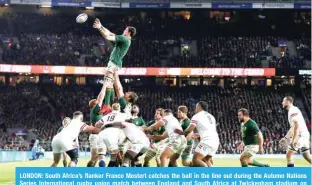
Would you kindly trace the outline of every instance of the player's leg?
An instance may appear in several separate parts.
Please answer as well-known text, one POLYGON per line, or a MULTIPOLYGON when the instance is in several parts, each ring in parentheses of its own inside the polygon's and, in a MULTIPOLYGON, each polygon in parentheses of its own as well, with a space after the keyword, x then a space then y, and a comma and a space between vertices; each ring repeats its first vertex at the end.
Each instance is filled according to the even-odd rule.
POLYGON ((269 167, 269 165, 268 164, 264 164, 258 161, 253 158, 255 156, 259 149, 259 146, 257 145, 247 145, 247 147, 246 145, 240 159, 242 167, 248 167, 248 165, 260 167, 269 167))
POLYGON ((298 141, 298 143, 301 148, 300 147, 300 152, 303 156, 305 160, 311 164, 310 146, 310 139, 308 136, 307 138, 303 138, 298 141))
POLYGON ((150 147, 149 147, 148 151, 147 151, 145 156, 144 158, 144 162, 143 167, 150 167, 150 160, 154 158, 156 156, 156 152, 154 148, 150 147))
POLYGON ((178 154, 180 156, 181 152, 182 153, 186 146, 186 140, 184 136, 179 136, 174 139, 170 140, 168 144, 162 153, 160 157, 161 162, 161 166, 163 167, 167 167, 170 160, 173 164, 171 165, 176 165, 177 155, 174 154, 178 154))
POLYGON ((202 141, 200 141, 200 142, 196 148, 195 151, 192 162, 192 166, 197 167, 208 167, 212 166, 210 160, 217 150, 219 145, 219 143, 218 141, 214 141, 212 144, 212 141, 204 140, 202 141))
MULTIPOLYGON (((132 161, 136 161, 138 159, 138 155, 142 149, 143 147, 144 146, 140 143, 132 143, 130 148, 127 151, 125 155, 125 159, 122 165, 124 167, 129 167, 131 162, 132 161)), ((138 167, 140 167, 139 165, 138 167)))
POLYGON ((170 159, 168 166, 169 167, 178 167, 178 162, 176 161, 180 158, 180 154, 175 153, 170 159))
POLYGON ((71 160, 68 166, 69 167, 76 167, 78 162, 78 148, 76 148, 66 151, 67 155, 69 156, 71 160))
POLYGON ((52 167, 57 167, 59 163, 61 156, 61 152, 59 153, 53 153, 53 162, 51 166, 52 167))
POLYGON ((103 139, 99 137, 97 140, 97 147, 98 149, 97 154, 98 152, 99 167, 105 167, 105 161, 107 150, 107 148, 103 139))
POLYGON ((67 155, 66 152, 64 152, 62 153, 63 159, 63 166, 66 167, 67 167, 68 163, 67 159, 67 155))
POLYGON ((58 137, 54 137, 52 140, 51 147, 52 145, 53 157, 53 162, 51 166, 52 167, 57 167, 59 163, 61 156, 62 150, 60 140, 58 137))
POLYGON ((98 147, 97 149, 98 142, 97 144, 98 140, 98 135, 92 134, 90 134, 89 139, 91 153, 91 157, 88 163, 87 162, 87 167, 94 167, 97 162, 98 158, 98 147))
POLYGON ((187 145, 183 152, 182 153, 181 157, 182 161, 182 165, 185 166, 190 166, 190 165, 192 161, 192 149, 193 145, 187 145))

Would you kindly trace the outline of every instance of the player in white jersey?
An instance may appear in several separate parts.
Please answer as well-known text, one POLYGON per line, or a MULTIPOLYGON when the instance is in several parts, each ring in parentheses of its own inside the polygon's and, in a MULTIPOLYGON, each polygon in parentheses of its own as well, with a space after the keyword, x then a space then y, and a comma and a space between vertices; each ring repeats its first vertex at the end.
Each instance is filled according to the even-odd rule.
POLYGON ((218 149, 219 145, 219 138, 216 127, 216 121, 214 116, 207 112, 208 108, 208 104, 205 102, 201 101, 197 103, 195 112, 197 113, 192 117, 190 126, 184 131, 186 135, 195 130, 195 128, 198 130, 200 138, 200 142, 196 148, 195 151, 193 158, 192 163, 193 166, 202 167, 209 167, 212 165, 210 161, 211 159, 215 154, 218 149))
POLYGON ((281 145, 284 145, 285 141, 290 141, 290 143, 286 154, 287 162, 287 166, 290 167, 294 167, 294 163, 293 156, 295 152, 299 152, 302 153, 303 157, 311 164, 310 148, 310 134, 308 130, 303 116, 299 108, 293 105, 294 99, 290 96, 286 96, 283 100, 282 104, 284 108, 288 110, 288 120, 290 125, 290 129, 284 138, 281 139, 280 142, 281 145))
POLYGON ((174 164, 176 164, 176 160, 175 155, 180 155, 184 150, 187 144, 187 142, 183 132, 183 130, 179 122, 173 115, 171 110, 167 109, 166 111, 165 109, 165 116, 159 121, 144 130, 149 133, 157 129, 162 126, 165 126, 165 129, 168 134, 169 140, 169 142, 163 151, 160 157, 161 163, 161 167, 167 167, 169 162, 169 160, 174 164))
POLYGON ((101 130, 95 127, 86 125, 83 121, 83 113, 79 111, 75 111, 73 115, 73 118, 67 126, 63 128, 60 132, 53 137, 52 141, 52 145, 53 155, 54 161, 51 166, 55 168, 58 164, 60 160, 61 154, 62 152, 66 152, 71 159, 71 161, 68 166, 70 167, 74 167, 77 165, 78 159, 78 147, 77 143, 78 143, 77 139, 81 131, 82 132, 86 132, 98 134, 101 130))
POLYGON ((122 129, 125 135, 129 140, 131 142, 131 146, 126 152, 125 158, 124 158, 122 166, 125 167, 129 167, 130 161, 133 160, 135 161, 135 166, 138 167, 142 167, 142 163, 137 159, 141 156, 147 151, 150 144, 149 140, 141 129, 132 123, 126 122, 116 122, 108 126, 111 126, 118 127, 122 129))
MULTIPOLYGON (((96 123, 96 127, 100 127, 105 129, 99 133, 98 146, 99 149, 103 149, 107 148, 107 149, 110 154, 111 159, 108 165, 108 167, 115 167, 118 153, 119 152, 118 147, 119 144, 120 134, 124 135, 121 137, 125 138, 124 134, 122 133, 120 128, 112 127, 110 127, 106 128, 104 127, 115 122, 123 122, 127 119, 125 114, 120 112, 120 104, 116 103, 112 105, 112 112, 106 115, 100 120, 96 123)), ((104 163, 106 151, 103 150, 100 154, 99 152, 100 158, 100 162, 104 163)))

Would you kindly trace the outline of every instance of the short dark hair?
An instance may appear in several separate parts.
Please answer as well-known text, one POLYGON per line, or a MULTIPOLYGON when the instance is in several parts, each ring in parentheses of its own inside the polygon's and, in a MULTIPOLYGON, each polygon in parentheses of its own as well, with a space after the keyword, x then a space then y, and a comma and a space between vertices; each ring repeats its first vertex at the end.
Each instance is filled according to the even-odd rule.
POLYGON ((208 103, 204 102, 205 101, 200 101, 199 100, 198 105, 202 106, 201 107, 204 111, 208 111, 208 103))
POLYGON ((167 114, 170 113, 172 114, 172 110, 171 109, 167 109, 163 112, 167 114))
POLYGON ((294 98, 290 96, 287 96, 285 97, 287 101, 290 101, 288 102, 292 103, 294 102, 294 98))
POLYGON ((249 116, 249 112, 246 108, 242 108, 238 110, 238 112, 242 112, 243 116, 249 116))
POLYGON ((81 111, 77 111, 73 113, 73 118, 75 118, 79 116, 83 116, 83 113, 81 111))
POLYGON ((134 37, 136 34, 136 28, 131 26, 128 26, 128 32, 129 32, 131 37, 134 37))
POLYGON ((129 97, 128 102, 134 104, 136 103, 138 99, 138 95, 137 94, 133 92, 128 92, 130 93, 129 97))

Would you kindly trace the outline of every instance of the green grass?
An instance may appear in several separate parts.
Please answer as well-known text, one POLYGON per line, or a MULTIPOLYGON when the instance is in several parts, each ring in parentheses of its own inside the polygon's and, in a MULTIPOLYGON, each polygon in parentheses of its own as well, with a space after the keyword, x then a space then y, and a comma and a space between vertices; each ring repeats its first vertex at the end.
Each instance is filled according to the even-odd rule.
MULTIPOLYGON (((18 167, 46 167, 50 166, 52 161, 48 160, 41 160, 37 161, 33 161, 17 162, 4 163, 0 163, 0 184, 14 184, 15 178, 15 168, 18 167)), ((214 165, 217 167, 239 167, 240 163, 239 159, 233 159, 226 158, 222 159, 214 159, 214 165)), ((261 162, 269 164, 273 167, 285 167, 286 163, 285 159, 274 159, 266 158, 261 159, 261 156, 256 159, 261 162)), ((303 159, 296 159, 295 162, 296 167, 307 167, 310 165, 303 159)), ((88 159, 80 159, 79 162, 78 166, 83 167, 85 167, 88 161, 88 159)), ((153 162, 151 166, 155 166, 155 162, 153 162)), ((60 162, 60 167, 62 166, 62 162, 60 162)))

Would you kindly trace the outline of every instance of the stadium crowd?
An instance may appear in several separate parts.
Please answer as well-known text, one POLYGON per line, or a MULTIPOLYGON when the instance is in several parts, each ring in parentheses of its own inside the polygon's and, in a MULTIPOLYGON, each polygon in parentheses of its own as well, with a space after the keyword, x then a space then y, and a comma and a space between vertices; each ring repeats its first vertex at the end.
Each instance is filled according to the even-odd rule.
MULTIPOLYGON (((106 26, 114 32, 121 33, 126 25, 134 25, 138 31, 138 35, 132 43, 130 50, 124 60, 124 66, 133 67, 163 66, 174 67, 261 67, 261 56, 265 56, 269 54, 272 48, 280 40, 287 40, 287 37, 277 36, 254 36, 261 33, 256 32, 252 35, 248 36, 213 35, 217 31, 212 29, 209 37, 201 32, 189 35, 188 29, 181 27, 181 25, 190 26, 195 26, 200 19, 191 20, 172 18, 167 18, 165 23, 161 18, 148 18, 141 19, 137 16, 123 17, 117 16, 113 18, 111 16, 106 22, 107 16, 102 16, 106 26), (187 43, 189 49, 183 50, 183 44, 187 43), (182 32, 182 36, 175 34, 175 31, 182 32), (140 28, 144 29, 144 33, 140 32, 140 28)), ((45 15, 26 13, 10 14, 6 13, 0 18, 0 30, 2 41, 2 61, 6 63, 15 64, 69 65, 82 66, 80 65, 97 66, 103 66, 106 62, 109 56, 112 47, 112 43, 105 41, 92 27, 92 21, 79 25, 74 22, 74 15, 45 15)), ((289 39, 294 41, 296 50, 298 51, 300 57, 291 55, 286 51, 285 55, 281 57, 274 57, 270 62, 270 67, 291 68, 302 68, 304 64, 304 60, 309 60, 311 54, 310 37, 308 35, 293 39, 289 39)))
MULTIPOLYGON (((251 111, 251 117, 257 121, 264 136, 265 153, 282 153, 283 149, 278 144, 279 139, 284 136, 288 129, 287 112, 281 107, 281 101, 285 95, 290 95, 294 96, 295 94, 285 92, 294 92, 293 87, 283 87, 275 88, 236 86, 225 88, 218 87, 210 88, 203 86, 190 86, 181 88, 165 87, 167 92, 156 92, 152 89, 140 89, 136 90, 140 98, 137 104, 140 106, 140 114, 146 122, 153 119, 154 111, 159 107, 170 108, 175 111, 179 105, 186 105, 189 109, 189 116, 194 115, 195 104, 200 100, 209 102, 209 110, 216 118, 218 126, 217 127, 221 142, 218 153, 230 154, 242 152, 238 146, 241 142, 240 129, 240 124, 237 118, 237 107, 245 107, 251 111)), ((35 85, 19 85, 15 87, 2 86, 1 93, 2 98, 0 105, 2 112, 0 129, 2 134, 5 128, 26 128, 38 136, 45 150, 51 150, 50 145, 51 139, 61 125, 61 119, 66 116, 70 116, 74 110, 80 110, 84 112, 86 121, 89 119, 88 100, 96 96, 91 87, 71 86, 51 86, 39 87, 35 85)), ((0 141, 0 148, 5 149, 18 149, 11 143, 21 143, 21 136, 1 134, 0 141)), ((81 150, 88 150, 87 135, 81 135, 80 139, 81 145, 81 150)), ((306 96, 301 97, 295 96, 298 99, 310 98, 310 94, 302 93, 306 96)), ((307 120, 308 128, 311 129, 311 123, 307 120)), ((21 145, 25 150, 28 145, 21 145)), ((304 93, 307 89, 302 89, 304 93)))

